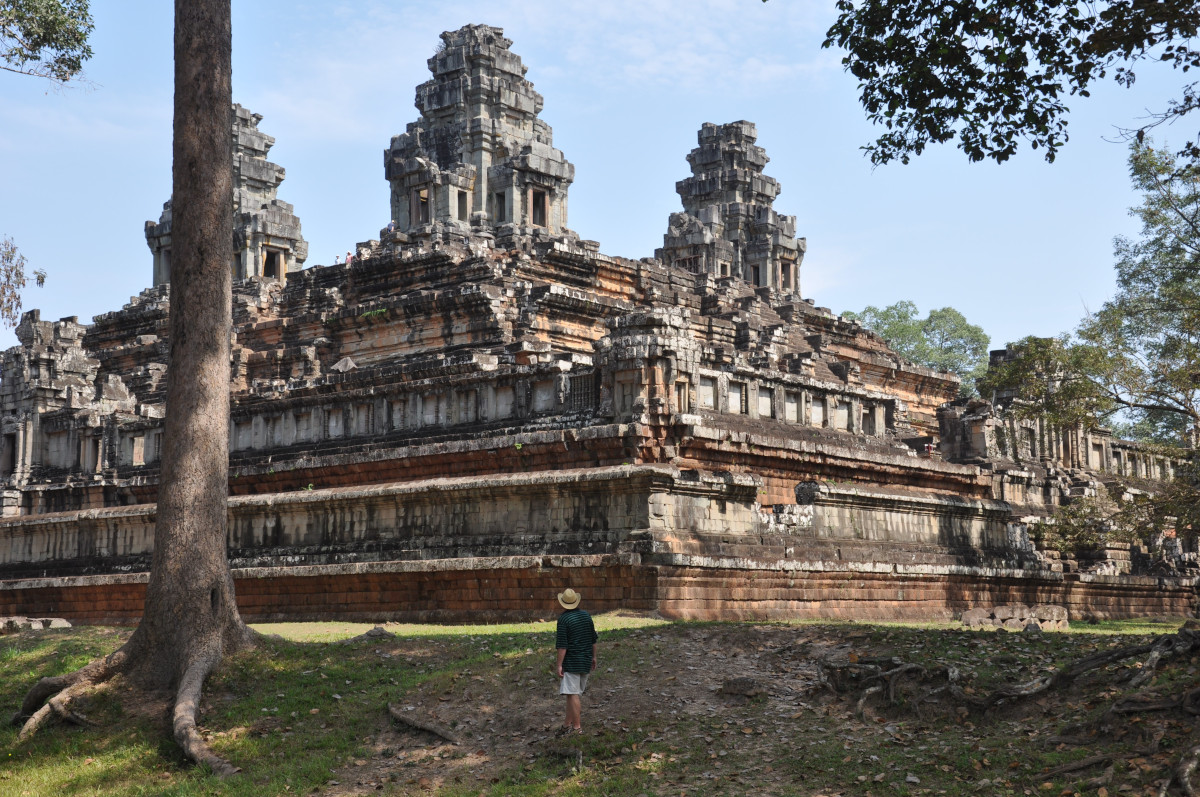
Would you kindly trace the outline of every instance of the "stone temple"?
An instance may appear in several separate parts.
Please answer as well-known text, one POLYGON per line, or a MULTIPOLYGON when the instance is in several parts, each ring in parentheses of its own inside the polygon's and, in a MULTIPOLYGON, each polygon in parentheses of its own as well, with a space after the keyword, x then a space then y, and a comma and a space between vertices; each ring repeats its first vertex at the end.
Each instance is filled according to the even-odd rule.
MULTIPOLYGON (((656 611, 668 617, 938 617, 1014 601, 1062 603, 1075 615, 1183 614, 1195 608, 1196 578, 1142 575, 1149 558, 1137 547, 1112 545, 1084 559, 1038 548, 1028 539, 1028 523, 1057 506, 1104 489, 1149 490, 1176 465, 1158 453, 1100 431, 1013 420, 1001 401, 957 400, 958 378, 905 362, 876 335, 803 297, 799 275, 806 246, 793 218, 774 209, 781 192, 751 123, 703 124, 677 188, 684 209, 668 218, 662 248, 641 261, 608 256, 568 227, 568 192, 575 174, 540 115, 543 103, 501 29, 476 24, 446 34, 415 99, 419 115, 383 152, 392 223, 355 250, 352 262, 303 268, 308 250, 292 206, 276 198, 284 170, 265 159, 274 140, 258 130, 259 116, 234 106, 235 231, 229 549, 240 605, 246 618, 448 619, 550 616, 555 592, 570 583, 593 608, 656 611)), ((16 330, 21 344, 3 353, 0 387, 0 614, 65 617, 80 622, 132 622, 139 616, 149 562, 161 446, 171 245, 169 203, 159 221, 145 224, 153 265, 149 287, 124 307, 85 324, 27 313, 16 330)))

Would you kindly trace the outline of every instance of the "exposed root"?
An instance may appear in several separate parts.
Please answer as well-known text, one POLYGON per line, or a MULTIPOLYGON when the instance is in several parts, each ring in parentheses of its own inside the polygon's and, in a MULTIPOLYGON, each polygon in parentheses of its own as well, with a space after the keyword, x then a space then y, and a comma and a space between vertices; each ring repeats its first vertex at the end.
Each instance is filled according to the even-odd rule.
POLYGON ((433 734, 455 745, 460 743, 457 735, 444 726, 434 721, 409 716, 394 705, 389 703, 388 710, 393 719, 406 726, 433 734))
POLYGON ((1077 761, 1064 764, 1041 773, 1041 777, 1048 778, 1064 774, 1078 772, 1095 766, 1107 764, 1112 760, 1112 756, 1105 754, 1098 754, 1077 761))
MULTIPOLYGON (((1153 675, 1160 661, 1200 648, 1200 634, 1183 628, 1176 634, 1163 635, 1148 643, 1099 652, 1079 659, 1050 676, 1046 676, 1021 684, 1005 684, 983 698, 974 698, 962 693, 961 698, 977 709, 986 710, 1004 702, 1013 702, 1069 685, 1083 674, 1120 661, 1147 653, 1151 654, 1131 682, 1134 687, 1148 681, 1153 675)), ((1161 701, 1154 704, 1144 704, 1139 710, 1162 710, 1176 707, 1180 701, 1172 701, 1169 706, 1161 701)))
POLYGON ((1184 755, 1175 769, 1174 779, 1187 797, 1198 797, 1196 788, 1192 783, 1192 778, 1200 764, 1200 746, 1195 746, 1184 755))
MULTIPOLYGON (((1185 628, 1174 634, 1163 635, 1149 642, 1094 653, 1071 662, 1060 670, 1024 682, 1003 684, 986 695, 976 695, 964 688, 962 676, 957 668, 950 666, 926 667, 894 658, 842 658, 817 661, 818 682, 835 693, 857 693, 856 712, 861 717, 871 699, 880 700, 884 694, 889 705, 897 705, 897 688, 904 678, 913 678, 924 687, 910 698, 909 707, 914 710, 945 695, 958 704, 960 713, 970 711, 985 713, 1001 705, 1011 705, 1067 686, 1085 674, 1133 658, 1146 657, 1129 683, 1135 687, 1149 682, 1154 676, 1160 664, 1174 657, 1200 650, 1200 632, 1185 628)), ((1129 696, 1117 701, 1101 717, 1102 724, 1119 715, 1159 711, 1181 710, 1191 715, 1200 715, 1200 687, 1177 698, 1169 698, 1149 692, 1129 696)))
POLYGON ((240 769, 214 753, 196 729, 195 719, 205 679, 221 658, 219 648, 215 653, 195 660, 188 666, 178 688, 173 713, 173 737, 188 758, 199 764, 208 766, 217 776, 224 778, 239 773, 240 769))
POLYGON ((66 675, 41 678, 27 694, 20 708, 12 717, 10 722, 14 725, 21 724, 38 712, 49 698, 78 683, 85 682, 93 685, 101 683, 112 677, 125 664, 126 654, 123 648, 104 658, 95 660, 84 667, 66 675))
POLYGON ((865 710, 866 701, 874 694, 880 693, 884 690, 882 685, 875 685, 865 690, 859 699, 856 706, 856 715, 859 719, 863 719, 865 710))
POLYGON ((12 725, 23 724, 18 739, 23 741, 29 738, 51 719, 56 718, 79 725, 93 725, 90 720, 69 707, 73 699, 111 678, 119 671, 127 659, 123 648, 106 657, 92 662, 81 669, 63 676, 45 677, 39 680, 26 696, 21 707, 11 720, 12 725))

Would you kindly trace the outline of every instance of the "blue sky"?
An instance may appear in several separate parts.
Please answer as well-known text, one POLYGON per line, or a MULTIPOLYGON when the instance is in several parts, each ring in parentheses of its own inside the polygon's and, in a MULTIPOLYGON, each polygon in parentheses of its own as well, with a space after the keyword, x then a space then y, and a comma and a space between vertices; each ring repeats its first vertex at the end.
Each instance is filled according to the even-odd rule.
MULTIPOLYGON (((288 170, 279 198, 294 204, 311 249, 307 266, 328 264, 356 242, 377 236, 389 214, 381 151, 415 117, 414 86, 428 78, 427 63, 442 31, 477 22, 503 27, 546 103, 542 116, 554 129, 555 143, 577 167, 570 195, 570 227, 614 256, 651 257, 679 200, 673 185, 688 174, 686 158, 702 122, 754 121, 771 161, 765 170, 783 184, 775 209, 794 216, 809 247, 801 274, 803 294, 838 312, 910 299, 926 310, 951 305, 988 331, 994 347, 1027 334, 1051 335, 1073 327, 1088 307, 1097 308, 1112 291, 1112 237, 1138 233, 1126 210, 1138 200, 1129 187, 1124 144, 1112 143, 1118 125, 1128 126, 1178 92, 1184 76, 1150 64, 1131 91, 1107 84, 1072 104, 1071 141, 1053 165, 1028 149, 1007 164, 971 163, 953 146, 932 149, 910 164, 873 168, 859 150, 874 134, 858 104, 855 81, 839 66, 840 53, 819 48, 835 4, 802 0, 563 0, 311 3, 234 0, 234 99, 265 117, 259 127, 278 140, 270 158, 288 170)), ((57 90, 43 81, 0 74, 0 235, 12 236, 30 262, 50 275, 44 289, 27 288, 24 306, 41 308, 45 319, 113 311, 151 283, 151 258, 143 237, 143 222, 157 218, 170 191, 172 24, 170 2, 93 1, 95 57, 87 64, 91 87, 57 90)), ((1165 133, 1180 142, 1192 131, 1181 127, 1165 133)), ((5 329, 0 346, 14 345, 15 337, 5 329)))

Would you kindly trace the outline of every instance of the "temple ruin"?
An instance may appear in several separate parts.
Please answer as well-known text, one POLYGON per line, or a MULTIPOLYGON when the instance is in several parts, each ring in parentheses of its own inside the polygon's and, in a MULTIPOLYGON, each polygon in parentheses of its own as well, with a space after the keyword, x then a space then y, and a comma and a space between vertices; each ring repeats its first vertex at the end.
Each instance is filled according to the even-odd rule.
MULTIPOLYGON (((307 242, 301 237, 300 224, 292 205, 278 199, 276 193, 286 174, 283 168, 265 159, 275 139, 258 131, 257 124, 263 118, 240 105, 234 105, 233 114, 234 255, 231 270, 234 282, 256 276, 285 282, 288 273, 300 269, 307 257, 307 242)), ((167 200, 158 222, 146 221, 145 238, 153 256, 153 285, 158 286, 170 282, 171 222, 171 201, 167 200)))
MULTIPOLYGON (((275 198, 284 170, 265 160, 273 139, 258 131, 259 116, 235 106, 235 219, 229 551, 243 613, 249 619, 532 617, 553 614, 553 592, 570 581, 596 610, 624 607, 682 617, 932 617, 1013 601, 1054 602, 1094 615, 1182 614, 1194 608, 1196 578, 1138 575, 1140 549, 1126 545, 1100 551, 1106 568, 1035 547, 1027 532, 1029 521, 1115 480, 1151 488, 1177 465, 1162 455, 1104 432, 1019 421, 998 402, 957 400, 959 379, 906 361, 876 335, 801 295, 800 269, 806 246, 793 218, 774 210, 782 187, 763 172, 768 160, 749 121, 702 125, 660 250, 640 260, 611 257, 567 227, 567 194, 575 173, 539 116, 543 103, 501 29, 473 24, 445 35, 415 98, 419 115, 383 152, 392 223, 356 248, 352 263, 301 268, 308 252, 293 207, 275 198)), ((17 330, 20 344, 3 353, 0 393, 0 614, 58 615, 81 622, 132 622, 139 616, 152 540, 168 348, 170 206, 144 231, 153 256, 152 287, 89 324, 26 313, 17 330)))

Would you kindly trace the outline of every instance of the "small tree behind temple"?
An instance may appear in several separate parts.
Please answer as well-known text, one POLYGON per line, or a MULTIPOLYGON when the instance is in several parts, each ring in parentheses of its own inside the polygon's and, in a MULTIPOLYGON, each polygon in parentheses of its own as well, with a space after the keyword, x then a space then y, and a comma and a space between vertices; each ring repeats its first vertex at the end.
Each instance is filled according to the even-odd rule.
POLYGON ((1010 347, 1012 357, 985 377, 983 392, 1011 392, 1030 402, 1016 410, 1041 414, 1058 425, 1113 423, 1147 441, 1192 448, 1200 444, 1200 172, 1194 166, 1180 165, 1169 152, 1146 145, 1133 145, 1130 155, 1131 178, 1144 198, 1130 213, 1143 222, 1139 239, 1115 239, 1117 294, 1084 319, 1074 334, 1051 339, 1027 338, 1010 347))
POLYGON ((960 312, 950 307, 930 311, 925 319, 920 319, 917 306, 912 301, 901 301, 881 309, 870 305, 860 312, 845 312, 843 316, 858 321, 885 339, 896 352, 919 365, 956 374, 962 379, 960 395, 970 396, 976 393, 976 381, 984 372, 987 361, 989 338, 981 327, 970 324, 960 312))

